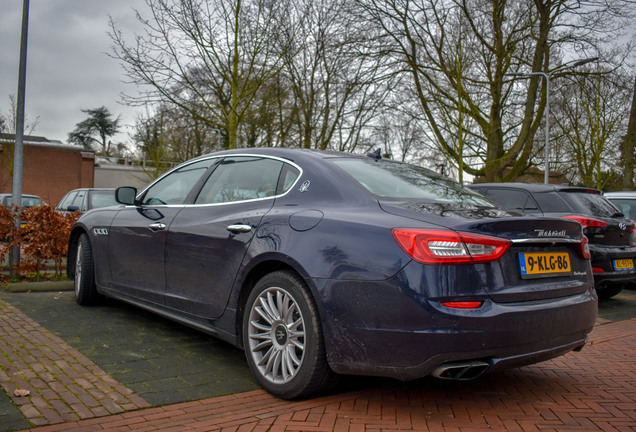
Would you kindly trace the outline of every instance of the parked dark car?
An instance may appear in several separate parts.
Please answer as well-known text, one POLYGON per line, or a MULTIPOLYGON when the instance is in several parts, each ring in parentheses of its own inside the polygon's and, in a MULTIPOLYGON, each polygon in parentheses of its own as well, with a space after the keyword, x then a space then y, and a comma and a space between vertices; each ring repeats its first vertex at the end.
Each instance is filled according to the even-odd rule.
POLYGON ((530 214, 568 218, 581 223, 589 242, 595 285, 599 297, 608 298, 617 294, 626 286, 636 282, 636 240, 633 221, 627 219, 621 211, 603 196, 601 191, 596 189, 556 185, 513 183, 479 183, 470 186, 470 188, 481 193, 504 208, 530 214))
POLYGON ((115 188, 80 188, 69 191, 60 201, 55 208, 59 211, 68 212, 76 211, 83 212, 96 208, 106 207, 118 204, 115 198, 115 188))
POLYGON ((281 398, 309 397, 332 386, 338 374, 358 374, 410 379, 431 375, 453 379, 472 379, 486 372, 542 361, 583 347, 595 322, 597 306, 586 239, 579 223, 561 218, 514 217, 476 193, 423 168, 380 158, 376 153, 366 156, 287 149, 258 148, 214 153, 180 165, 139 193, 133 188, 118 188, 116 196, 122 206, 91 210, 79 218, 69 240, 68 275, 74 279, 76 300, 81 304, 95 303, 103 295, 129 302, 204 331, 245 350, 248 363, 260 385, 281 398))

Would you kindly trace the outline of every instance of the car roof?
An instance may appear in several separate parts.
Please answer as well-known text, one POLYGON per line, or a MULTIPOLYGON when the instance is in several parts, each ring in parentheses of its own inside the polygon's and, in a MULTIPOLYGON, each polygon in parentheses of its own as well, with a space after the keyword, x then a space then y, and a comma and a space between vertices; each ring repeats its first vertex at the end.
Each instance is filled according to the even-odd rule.
POLYGON ((532 183, 510 182, 504 183, 475 183, 471 185, 466 185, 469 187, 489 187, 506 188, 510 189, 514 188, 518 189, 522 189, 532 193, 559 191, 595 193, 602 194, 600 190, 594 188, 580 187, 561 184, 558 185, 554 184, 532 183))
MULTIPOLYGON (((41 197, 36 195, 30 194, 23 194, 21 195, 24 199, 24 197, 41 199, 41 197)), ((11 197, 12 195, 12 193, 0 193, 0 197, 11 197)))
POLYGON ((115 190, 115 188, 79 188, 71 190, 68 192, 79 191, 90 191, 109 190, 115 190))
MULTIPOLYGON (((258 155, 271 156, 289 159, 291 161, 297 158, 307 159, 311 158, 318 159, 341 158, 360 158, 369 157, 362 154, 350 153, 325 150, 294 148, 268 147, 259 147, 257 148, 246 148, 227 150, 207 154, 185 162, 189 163, 195 160, 213 157, 240 155, 258 155)), ((392 161, 392 159, 386 159, 392 161)))
POLYGON ((609 198, 631 198, 636 199, 636 191, 616 191, 614 192, 607 192, 603 195, 609 198))

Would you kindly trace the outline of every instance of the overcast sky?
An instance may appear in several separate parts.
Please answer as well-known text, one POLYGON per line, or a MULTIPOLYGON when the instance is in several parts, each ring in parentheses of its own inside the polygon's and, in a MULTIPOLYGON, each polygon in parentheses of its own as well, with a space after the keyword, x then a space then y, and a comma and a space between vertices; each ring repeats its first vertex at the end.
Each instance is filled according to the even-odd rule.
MULTIPOLYGON (((121 125, 133 125, 136 115, 135 111, 119 103, 121 91, 133 92, 134 88, 124 83, 123 70, 117 61, 109 56, 111 42, 108 33, 108 19, 111 15, 121 30, 131 35, 140 27, 136 20, 134 10, 145 7, 145 0, 30 0, 26 92, 25 108, 28 122, 39 116, 39 122, 33 134, 65 142, 77 123, 85 119, 86 115, 80 110, 106 106, 114 116, 121 115, 121 125)), ((23 0, 0 0, 0 112, 6 115, 10 108, 9 95, 17 95, 21 28, 23 0)), ((127 129, 121 128, 124 133, 117 137, 117 141, 127 140, 127 129)))

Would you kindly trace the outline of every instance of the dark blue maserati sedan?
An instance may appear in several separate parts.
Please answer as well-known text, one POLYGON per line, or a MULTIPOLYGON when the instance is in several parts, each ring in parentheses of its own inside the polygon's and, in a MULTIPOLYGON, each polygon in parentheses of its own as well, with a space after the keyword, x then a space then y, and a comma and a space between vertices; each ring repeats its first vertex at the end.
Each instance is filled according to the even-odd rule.
POLYGON ((488 371, 540 362, 583 347, 595 322, 597 306, 586 238, 579 223, 561 218, 524 217, 502 210, 485 198, 448 179, 420 167, 381 158, 378 152, 366 156, 293 149, 258 148, 218 152, 191 160, 170 171, 139 193, 134 188, 122 187, 115 192, 120 205, 92 210, 82 215, 72 230, 69 243, 68 274, 74 279, 76 299, 82 305, 97 302, 103 296, 118 298, 206 332, 245 350, 248 363, 258 382, 273 395, 289 399, 311 396, 332 387, 340 373, 412 379, 429 375, 452 379, 473 379, 488 371))

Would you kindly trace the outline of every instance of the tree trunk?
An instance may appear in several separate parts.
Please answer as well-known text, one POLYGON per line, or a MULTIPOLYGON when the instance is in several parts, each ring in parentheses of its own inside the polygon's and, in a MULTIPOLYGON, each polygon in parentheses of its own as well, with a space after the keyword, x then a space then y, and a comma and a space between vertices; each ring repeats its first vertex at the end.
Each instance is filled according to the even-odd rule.
POLYGON ((628 130, 621 150, 624 162, 623 173, 623 188, 626 190, 634 190, 634 155, 636 143, 636 80, 635 78, 634 91, 629 122, 628 126, 628 130))

